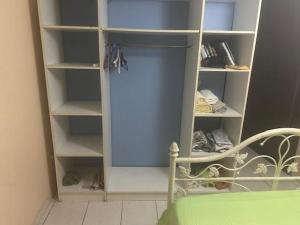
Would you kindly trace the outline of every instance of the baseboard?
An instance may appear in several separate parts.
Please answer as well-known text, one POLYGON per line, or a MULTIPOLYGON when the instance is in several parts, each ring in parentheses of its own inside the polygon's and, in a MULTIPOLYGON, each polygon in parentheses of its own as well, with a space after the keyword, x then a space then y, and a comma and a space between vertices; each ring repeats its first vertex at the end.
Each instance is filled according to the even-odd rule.
POLYGON ((47 217, 55 202, 55 200, 51 197, 49 197, 44 203, 40 209, 39 210, 36 218, 33 224, 34 225, 43 225, 47 217))

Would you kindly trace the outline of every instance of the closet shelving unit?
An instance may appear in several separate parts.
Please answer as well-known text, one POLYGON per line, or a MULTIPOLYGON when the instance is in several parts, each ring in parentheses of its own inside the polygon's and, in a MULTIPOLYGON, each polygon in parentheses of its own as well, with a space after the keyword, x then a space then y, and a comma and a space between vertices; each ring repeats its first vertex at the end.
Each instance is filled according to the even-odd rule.
POLYGON ((99 44, 100 40, 100 32, 97 0, 83 1, 43 0, 38 0, 40 25, 42 41, 45 72, 52 134, 58 193, 58 198, 61 200, 77 198, 82 199, 103 199, 105 189, 93 190, 89 188, 98 175, 101 180, 104 172, 103 161, 105 150, 110 148, 110 138, 105 131, 109 125, 109 112, 105 110, 105 105, 109 98, 106 94, 107 88, 102 86, 109 86, 101 73, 99 44), (64 175, 69 171, 77 171, 81 177, 80 184, 69 186, 63 186, 62 182, 64 175))
MULTIPOLYGON (((181 156, 192 156, 191 147, 193 130, 202 128, 202 119, 204 127, 223 127, 236 145, 240 141, 257 30, 261 0, 92 0, 39 0, 39 14, 50 116, 59 199, 63 200, 72 198, 87 199, 165 199, 167 194, 168 174, 167 159, 168 161, 168 145, 173 141, 181 142, 181 156), (171 72, 164 72, 170 81, 174 78, 177 89, 170 86, 161 88, 170 91, 165 95, 179 93, 175 103, 173 102, 162 121, 170 129, 161 134, 166 140, 161 141, 162 137, 157 136, 160 150, 153 153, 166 157, 154 165, 143 164, 144 156, 140 154, 141 148, 133 145, 135 152, 128 152, 129 157, 140 163, 124 162, 119 164, 116 154, 132 148, 132 144, 141 137, 131 138, 128 142, 116 136, 116 123, 120 122, 116 116, 115 110, 116 98, 113 93, 124 91, 115 88, 118 79, 112 70, 104 69, 104 60, 106 56, 106 45, 112 42, 135 46, 139 49, 148 46, 187 46, 178 50, 179 57, 175 58, 175 69, 171 72), (247 65, 251 68, 245 72, 226 69, 205 68, 200 66, 200 49, 203 41, 216 39, 229 41, 238 63, 247 65), (222 89, 220 96, 229 107, 225 114, 198 114, 194 112, 195 95, 197 88, 202 86, 202 76, 208 81, 206 85, 214 84, 213 77, 222 89), (224 19, 214 21, 215 28, 205 26, 207 19, 218 18, 210 9, 215 6, 223 8, 232 25, 232 29, 224 29, 218 23, 224 19), (63 176, 70 170, 80 171, 82 179, 78 185, 66 187, 62 185, 63 176), (91 181, 93 172, 104 175, 104 189, 93 191, 86 187, 91 181), (171 117, 179 126, 170 126, 171 117), (124 145, 119 148, 118 142, 124 145), (183 60, 178 63, 180 56, 183 60), (169 132, 174 134, 168 136, 169 132)), ((176 50, 165 48, 158 57, 164 57, 177 54, 176 50)), ((129 60, 130 69, 124 77, 134 76, 136 65, 129 60)), ((148 151, 159 146, 151 138, 144 148, 148 151)), ((203 188, 202 192, 217 192, 212 188, 203 188)), ((161 71, 155 70, 159 76, 165 76, 161 71)), ((135 52, 130 51, 130 55, 135 60, 135 52)), ((149 118, 145 115, 137 114, 141 118, 149 118)), ((153 52, 144 57, 153 57, 153 52)), ((157 103, 148 102, 155 107, 157 103)), ((122 111, 122 116, 126 115, 126 111, 122 111)), ((135 121, 136 125, 144 121, 135 121)), ((164 86, 172 82, 164 82, 164 86)), ((133 87, 129 86, 126 92, 133 87)), ((147 75, 140 74, 142 78, 147 75)), ((139 55, 139 60, 144 55, 139 55)), ((170 62, 164 59, 164 63, 170 62)))

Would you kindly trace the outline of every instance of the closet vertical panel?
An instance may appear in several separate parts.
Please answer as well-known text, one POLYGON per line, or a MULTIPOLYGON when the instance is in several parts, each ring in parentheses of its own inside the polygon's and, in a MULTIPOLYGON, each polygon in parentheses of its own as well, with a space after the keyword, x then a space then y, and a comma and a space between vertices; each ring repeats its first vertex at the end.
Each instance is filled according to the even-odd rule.
POLYGON ((256 17, 255 33, 254 38, 252 45, 252 50, 249 52, 250 56, 250 73, 248 74, 247 87, 246 87, 244 103, 243 110, 243 117, 241 123, 239 140, 241 140, 243 127, 245 116, 246 108, 248 97, 250 83, 252 71, 254 55, 255 53, 255 48, 257 39, 257 35, 259 24, 261 9, 262 0, 257 0, 256 3, 257 4, 253 7, 257 10, 256 17))
POLYGON ((189 29, 196 30, 200 30, 202 25, 203 9, 205 2, 204 4, 204 0, 190 0, 189 3, 189 14, 188 21, 189 29))
MULTIPOLYGON (((45 81, 46 81, 47 98, 49 99, 50 98, 49 90, 50 90, 48 81, 49 71, 47 68, 46 57, 45 50, 46 52, 46 44, 44 32, 43 28, 43 24, 47 21, 50 20, 51 22, 54 21, 56 22, 58 20, 57 15, 53 18, 50 13, 45 15, 42 15, 43 10, 42 7, 46 7, 46 6, 42 4, 42 0, 38 0, 37 2, 38 6, 38 12, 40 29, 41 39, 43 58, 45 75, 46 77, 45 81)), ((55 143, 55 141, 52 137, 52 142, 53 142, 51 155, 53 155, 54 157, 54 165, 56 173, 56 180, 57 181, 59 180, 59 172, 58 174, 59 169, 57 160, 55 156, 54 149, 54 146, 59 143, 55 143)), ((53 138, 54 132, 53 115, 52 117, 50 111, 51 107, 50 102, 48 99, 48 107, 50 120, 50 124, 51 134, 53 138)), ((50 4, 50 8, 53 8, 53 10, 57 10, 57 4, 54 6, 49 3, 50 4)), ((57 191, 59 188, 58 182, 57 182, 56 182, 56 185, 57 191)), ((58 193, 58 198, 60 201, 60 197, 58 193)))
POLYGON ((205 1, 192 0, 190 3, 189 26, 199 30, 199 34, 190 35, 188 38, 188 45, 192 46, 187 52, 185 70, 185 75, 183 95, 183 101, 181 125, 180 148, 180 155, 189 157, 191 153, 193 132, 194 126, 194 114, 195 97, 197 89, 198 83, 198 75, 200 63, 200 44, 202 41, 202 31, 205 5, 205 1))
POLYGON ((195 95, 197 87, 198 69, 196 65, 198 65, 197 61, 198 61, 200 37, 199 35, 195 35, 188 37, 188 44, 193 46, 187 50, 185 75, 183 95, 183 106, 181 126, 180 150, 180 156, 189 156, 192 145, 191 137, 193 136, 194 118, 194 109, 195 95))
POLYGON ((108 184, 111 170, 112 166, 112 159, 111 136, 111 114, 110 91, 110 84, 109 71, 104 69, 104 64, 106 49, 107 35, 103 32, 102 28, 107 26, 107 0, 98 0, 98 9, 99 31, 99 49, 100 67, 101 85, 102 107, 103 117, 102 115, 103 133, 103 153, 104 185, 105 191, 107 191, 108 184))

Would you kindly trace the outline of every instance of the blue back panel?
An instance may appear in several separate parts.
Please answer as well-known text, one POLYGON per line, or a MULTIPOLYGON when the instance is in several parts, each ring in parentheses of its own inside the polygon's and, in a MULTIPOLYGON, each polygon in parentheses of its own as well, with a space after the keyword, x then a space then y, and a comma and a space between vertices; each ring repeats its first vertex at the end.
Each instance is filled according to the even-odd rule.
POLYGON ((108 13, 109 17, 108 23, 110 27, 140 28, 157 29, 187 29, 188 7, 188 3, 186 2, 157 1, 141 0, 113 0, 108 2, 108 13))
MULTIPOLYGON (((115 71, 111 73, 110 83, 111 87, 112 135, 113 166, 168 166, 168 147, 173 140, 179 142, 182 105, 183 86, 185 69, 185 49, 147 48, 124 48, 124 53, 129 65, 129 71, 122 70, 120 75, 115 71)), ((115 35, 109 38, 111 41, 120 42, 129 42, 144 43, 153 42, 157 43, 160 38, 159 44, 171 40, 156 36, 151 37, 115 35)), ((181 36, 180 40, 186 41, 181 36)))
MULTIPOLYGON (((121 76, 115 71, 111 72, 110 82, 111 88, 112 138, 113 166, 168 166, 168 147, 173 140, 179 142, 182 105, 183 86, 185 69, 186 49, 146 48, 123 48, 124 54, 129 64, 129 71, 122 70, 121 76)), ((108 1, 109 27, 156 29, 186 29, 188 21, 188 2, 174 1, 113 0, 108 1)), ((234 10, 234 3, 214 3, 210 2, 206 5, 205 28, 231 30, 234 10)), ((110 42, 123 43, 150 44, 185 44, 186 40, 182 37, 127 35, 119 35, 115 34, 109 36, 110 42)), ((209 77, 203 77, 203 87, 213 88, 209 77)), ((220 88, 224 83, 224 76, 218 78, 220 88)), ((221 97, 223 92, 215 93, 221 97)))
POLYGON ((203 89, 208 89, 212 91, 220 100, 223 100, 224 96, 224 87, 226 80, 226 73, 212 72, 207 72, 209 73, 203 72, 201 72, 199 77, 198 88, 199 91, 203 89))
POLYGON ((222 3, 224 2, 207 2, 205 6, 204 28, 206 30, 232 30, 233 23, 234 13, 235 4, 232 2, 222 3))

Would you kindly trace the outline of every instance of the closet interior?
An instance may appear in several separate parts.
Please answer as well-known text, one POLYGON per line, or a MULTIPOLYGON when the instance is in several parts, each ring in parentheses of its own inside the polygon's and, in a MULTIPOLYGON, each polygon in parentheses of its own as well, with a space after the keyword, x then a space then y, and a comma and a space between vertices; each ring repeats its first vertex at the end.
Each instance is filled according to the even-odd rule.
MULTIPOLYGON (((180 155, 185 156, 216 154, 209 152, 193 152, 193 133, 198 130, 209 131, 222 128, 234 144, 240 143, 257 31, 261 0, 73 0, 39 0, 39 12, 51 125, 52 132, 59 199, 141 199, 166 199, 168 180, 168 146, 174 141, 180 143, 180 155), (235 68, 204 66, 201 51, 204 44, 224 43, 228 45, 237 65, 244 65, 243 70, 235 68), (196 110, 197 92, 202 90, 211 90, 226 106, 226 110, 221 112, 200 112, 196 110)), ((202 188, 206 192, 218 192, 215 188, 202 188)))

